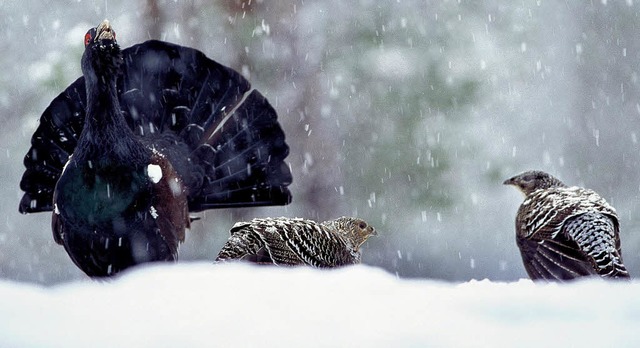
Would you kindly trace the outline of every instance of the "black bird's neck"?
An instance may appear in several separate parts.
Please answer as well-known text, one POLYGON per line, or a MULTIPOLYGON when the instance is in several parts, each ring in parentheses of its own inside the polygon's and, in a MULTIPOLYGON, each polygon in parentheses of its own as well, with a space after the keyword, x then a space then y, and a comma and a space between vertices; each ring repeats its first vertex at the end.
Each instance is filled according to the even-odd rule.
POLYGON ((134 163, 145 160, 148 156, 148 151, 139 141, 127 123, 121 110, 117 90, 117 76, 112 69, 104 69, 109 71, 101 74, 92 70, 84 73, 86 87, 87 101, 85 124, 75 154, 78 159, 100 159, 108 163, 134 163))
POLYGON ((92 136, 97 137, 106 133, 117 131, 130 134, 123 134, 121 135, 134 136, 127 125, 121 110, 118 98, 116 84, 116 79, 112 77, 107 78, 103 77, 93 76, 89 78, 85 76, 87 99, 87 117, 85 123, 85 128, 92 136))

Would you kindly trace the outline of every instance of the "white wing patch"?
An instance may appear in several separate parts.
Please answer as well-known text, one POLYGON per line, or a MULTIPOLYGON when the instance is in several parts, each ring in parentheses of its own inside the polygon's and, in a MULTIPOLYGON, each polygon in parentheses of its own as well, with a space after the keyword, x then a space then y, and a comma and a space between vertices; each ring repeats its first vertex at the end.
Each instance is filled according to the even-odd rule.
POLYGON ((155 164, 149 164, 147 167, 147 174, 151 180, 152 182, 157 184, 161 179, 163 175, 162 171, 160 166, 155 164))

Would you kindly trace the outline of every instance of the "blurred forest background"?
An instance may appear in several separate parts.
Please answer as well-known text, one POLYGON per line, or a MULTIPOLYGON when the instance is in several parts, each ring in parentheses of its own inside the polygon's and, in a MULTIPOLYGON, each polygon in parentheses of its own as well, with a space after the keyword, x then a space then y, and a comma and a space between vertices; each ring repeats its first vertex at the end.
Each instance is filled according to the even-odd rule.
POLYGON ((23 172, 22 160, 39 117, 50 101, 79 75, 84 33, 105 18, 110 19, 123 49, 152 37, 196 48, 215 60, 239 71, 268 98, 277 111, 292 151, 288 159, 294 174, 293 203, 286 207, 209 211, 193 227, 181 249, 181 260, 214 260, 234 221, 261 216, 294 216, 323 220, 345 215, 363 217, 378 229, 379 234, 364 245, 363 262, 402 276, 462 281, 470 279, 514 280, 526 276, 514 239, 514 218, 523 195, 501 183, 505 179, 527 169, 545 169, 569 184, 593 188, 616 207, 621 218, 623 256, 631 274, 640 277, 640 204, 640 144, 640 27, 640 4, 631 1, 566 2, 538 0, 504 1, 493 0, 295 1, 240 0, 54 1, 0 1, 0 119, 2 123, 0 143, 0 278, 49 284, 85 278, 51 237, 49 214, 20 215, 16 210, 22 193, 17 185, 23 172))

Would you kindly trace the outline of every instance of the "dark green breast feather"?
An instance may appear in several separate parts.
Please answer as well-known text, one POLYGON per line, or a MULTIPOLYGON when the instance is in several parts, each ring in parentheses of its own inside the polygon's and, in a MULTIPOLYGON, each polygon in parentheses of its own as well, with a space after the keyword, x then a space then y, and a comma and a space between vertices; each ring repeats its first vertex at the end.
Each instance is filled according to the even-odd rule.
POLYGON ((72 163, 68 165, 56 187, 57 195, 56 200, 56 210, 66 218, 92 225, 99 225, 123 218, 132 218, 135 213, 147 209, 150 204, 145 197, 150 197, 149 192, 151 185, 144 166, 138 167, 127 165, 94 165, 90 163, 72 163))

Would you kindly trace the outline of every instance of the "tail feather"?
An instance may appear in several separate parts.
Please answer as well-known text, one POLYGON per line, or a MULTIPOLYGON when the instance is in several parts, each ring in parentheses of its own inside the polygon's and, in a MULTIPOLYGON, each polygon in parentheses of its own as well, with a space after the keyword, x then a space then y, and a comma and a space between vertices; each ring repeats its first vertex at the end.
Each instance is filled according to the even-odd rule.
POLYGON ((241 259, 247 256, 254 255, 265 245, 257 234, 252 230, 250 225, 237 226, 237 225, 232 228, 230 237, 217 256, 216 261, 237 260, 241 259))
POLYGON ((236 72, 209 59, 201 51, 155 40, 151 40, 123 50, 124 61, 123 70, 123 78, 120 83, 122 92, 121 103, 123 108, 128 114, 133 129, 140 128, 145 129, 152 123, 162 132, 172 128, 172 116, 178 107, 189 112, 182 121, 208 129, 208 124, 221 117, 221 113, 234 107, 250 87, 249 82, 236 72))
POLYGON ((84 80, 80 78, 53 100, 49 107, 45 110, 40 119, 40 123, 31 140, 31 147, 25 156, 24 161, 25 171, 19 185, 25 193, 19 205, 19 212, 24 213, 29 213, 53 210, 52 201, 53 190, 64 166, 75 148, 79 135, 82 130, 84 122, 86 93, 84 85, 84 80))
POLYGON ((289 168, 283 160, 288 155, 289 149, 284 140, 285 136, 277 121, 276 113, 263 96, 254 90, 242 102, 235 110, 217 123, 210 123, 202 138, 204 142, 194 152, 204 165, 206 177, 199 200, 192 201, 190 206, 192 210, 199 210, 227 206, 231 202, 243 201, 249 205, 286 204, 290 202, 290 195, 286 187, 292 180, 289 168))
POLYGON ((617 229, 617 224, 608 216, 595 212, 593 213, 586 213, 573 218, 566 223, 563 229, 564 233, 578 245, 585 258, 591 263, 595 272, 601 276, 615 278, 629 278, 629 274, 624 265, 622 259, 620 247, 620 242, 617 229))
MULTIPOLYGON (((209 59, 201 51, 153 40, 123 50, 123 76, 118 81, 119 98, 123 113, 131 129, 138 135, 152 139, 156 134, 171 132, 191 151, 190 162, 200 166, 205 178, 197 179, 197 187, 189 187, 189 206, 191 211, 222 207, 285 204, 290 203, 291 197, 287 187, 291 182, 291 173, 284 160, 289 150, 275 111, 258 91, 252 91, 249 82, 238 73, 209 59)), ((65 164, 75 148, 84 124, 86 96, 83 76, 55 98, 40 118, 40 125, 33 136, 31 148, 25 157, 26 170, 20 185, 25 192, 19 208, 23 213, 51 210, 53 190, 65 164)))

